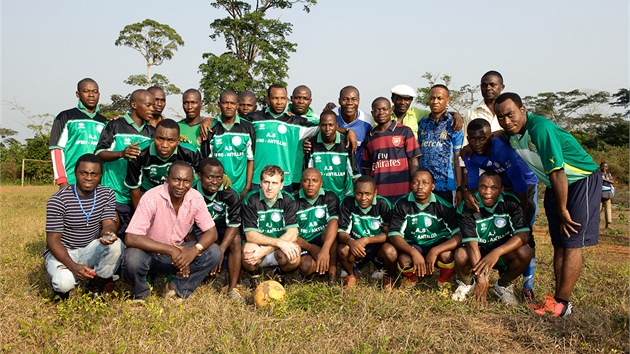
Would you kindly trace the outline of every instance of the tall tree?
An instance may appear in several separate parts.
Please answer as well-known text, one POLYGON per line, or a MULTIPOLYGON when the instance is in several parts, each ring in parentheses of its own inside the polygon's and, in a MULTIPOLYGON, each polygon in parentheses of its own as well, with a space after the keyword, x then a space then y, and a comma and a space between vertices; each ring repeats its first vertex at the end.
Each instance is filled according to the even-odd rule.
POLYGON ((154 74, 152 77, 151 70, 151 66, 159 66, 166 60, 172 59, 179 46, 184 46, 184 41, 176 31, 169 26, 150 19, 147 19, 141 22, 128 25, 121 30, 118 38, 115 42, 115 46, 127 46, 141 53, 146 62, 146 67, 147 71, 146 76, 142 75, 132 75, 124 82, 131 85, 138 85, 146 87, 163 84, 171 85, 169 93, 182 93, 175 85, 169 83, 168 79, 162 75, 154 74))
POLYGON ((591 116, 601 114, 600 108, 607 103, 611 93, 604 91, 583 91, 577 89, 570 91, 548 92, 539 93, 537 96, 527 96, 522 99, 528 110, 534 113, 542 115, 561 125, 565 125, 568 118, 574 118, 578 116, 590 115, 591 116))
POLYGON ((291 9, 295 4, 302 4, 304 11, 309 12, 311 6, 316 5, 316 0, 259 0, 253 1, 225 0, 216 0, 210 3, 215 8, 224 10, 229 16, 214 20, 210 25, 212 32, 210 36, 214 41, 222 37, 225 41, 227 51, 221 54, 204 53, 203 57, 206 61, 200 65, 199 70, 202 75, 200 86, 204 94, 204 100, 206 104, 217 102, 220 93, 225 90, 233 90, 239 92, 250 90, 257 94, 259 101, 264 101, 264 94, 267 87, 272 84, 277 83, 286 85, 285 80, 288 76, 288 62, 290 54, 296 51, 297 44, 288 41, 286 37, 292 32, 292 24, 275 19, 266 18, 268 11, 275 11, 291 9))
POLYGON ((626 111, 623 115, 624 117, 629 118, 630 118, 630 109, 628 109, 630 106, 630 93, 628 88, 622 88, 618 90, 618 92, 612 95, 613 100, 610 104, 615 107, 622 107, 626 109, 626 111))
POLYGON ((462 114, 474 104, 478 100, 474 97, 479 91, 479 85, 473 86, 466 84, 457 88, 451 86, 452 78, 450 75, 444 74, 434 74, 427 72, 421 77, 427 81, 428 85, 417 89, 418 95, 416 98, 416 102, 424 106, 428 107, 429 103, 429 93, 432 86, 441 83, 448 87, 450 100, 449 105, 450 108, 462 114))

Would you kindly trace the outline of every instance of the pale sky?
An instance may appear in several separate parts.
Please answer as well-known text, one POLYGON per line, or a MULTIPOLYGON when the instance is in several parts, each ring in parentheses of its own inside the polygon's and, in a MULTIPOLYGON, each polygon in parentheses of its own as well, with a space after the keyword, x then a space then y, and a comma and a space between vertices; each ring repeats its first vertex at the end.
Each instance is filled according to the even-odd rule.
MULTIPOLYGON (((361 110, 369 112, 371 100, 379 96, 390 97, 390 88, 402 83, 415 87, 427 85, 420 77, 426 72, 448 74, 453 77, 452 86, 478 83, 482 74, 489 70, 502 72, 507 90, 526 96, 549 91, 566 91, 575 89, 616 91, 628 85, 628 0, 493 1, 347 0, 320 0, 308 15, 298 6, 273 16, 293 23, 293 32, 288 39, 299 44, 289 61, 289 93, 296 85, 305 84, 313 90, 313 108, 319 113, 327 101, 336 102, 341 87, 354 84, 361 92, 361 110)), ((224 13, 210 6, 210 1, 186 1, 146 0, 77 1, 12 0, 2 2, 2 53, 1 94, 3 102, 15 100, 33 114, 56 113, 76 106, 76 83, 86 76, 99 82, 102 103, 108 103, 111 94, 127 94, 136 88, 122 83, 129 75, 146 73, 144 58, 129 47, 115 47, 114 42, 123 26, 149 18, 173 27, 185 41, 173 59, 152 70, 166 76, 182 90, 199 87, 198 69, 204 52, 222 53, 225 49, 223 41, 211 41, 209 24, 216 18, 225 17, 224 13)), ((0 126, 20 131, 19 139, 30 137, 32 133, 25 127, 23 116, 3 105, 0 126)), ((167 98, 168 108, 181 109, 181 97, 174 95, 167 98)))

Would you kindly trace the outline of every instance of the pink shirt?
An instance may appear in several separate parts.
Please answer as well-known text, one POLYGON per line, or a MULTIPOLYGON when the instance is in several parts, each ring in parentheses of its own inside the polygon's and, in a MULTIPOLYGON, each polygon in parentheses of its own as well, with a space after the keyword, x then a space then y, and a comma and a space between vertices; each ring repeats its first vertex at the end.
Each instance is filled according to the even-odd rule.
POLYGON ((155 241, 166 244, 181 244, 194 223, 204 232, 216 225, 207 209, 203 196, 196 190, 191 188, 186 194, 177 214, 176 214, 172 205, 168 191, 168 184, 165 183, 149 190, 143 195, 127 229, 125 232, 140 235, 145 235, 155 241))

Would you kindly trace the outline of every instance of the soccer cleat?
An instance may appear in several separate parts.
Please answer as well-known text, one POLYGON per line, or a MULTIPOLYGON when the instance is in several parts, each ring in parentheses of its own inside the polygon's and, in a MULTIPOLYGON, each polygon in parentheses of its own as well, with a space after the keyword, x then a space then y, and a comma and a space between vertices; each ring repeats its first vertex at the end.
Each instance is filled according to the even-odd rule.
POLYGON ((169 282, 165 285, 163 293, 163 297, 176 303, 179 303, 183 301, 183 299, 177 295, 175 291, 172 287, 170 282, 169 282))
POLYGON ((227 295, 230 299, 240 302, 244 301, 241 295, 237 289, 231 289, 227 294, 227 295))
POLYGON ((404 290, 413 289, 417 284, 417 276, 415 281, 412 279, 405 277, 404 276, 400 285, 400 288, 404 290))
POLYGON ((501 300, 504 304, 511 306, 518 306, 519 303, 514 294, 514 285, 510 284, 509 286, 505 287, 499 285, 498 280, 494 287, 494 292, 501 300))
POLYGON ((553 297, 549 296, 538 309, 534 310, 534 313, 540 315, 550 314, 554 317, 565 317, 571 314, 573 307, 571 303, 564 304, 556 301, 553 297))
POLYGON ((383 290, 387 292, 392 292, 395 288, 395 284, 393 278, 389 276, 385 275, 382 278, 383 290))
POLYGON ((350 276, 345 277, 343 281, 344 285, 343 284, 343 289, 349 289, 356 286, 357 282, 357 280, 355 276, 353 274, 352 276, 348 275, 350 276))
POLYGON ((536 302, 536 300, 533 289, 524 289, 522 290, 523 300, 528 304, 535 304, 536 302))
POLYGON ((465 301, 465 300, 467 296, 473 289, 474 285, 474 281, 469 285, 465 284, 460 280, 455 281, 457 282, 458 286, 455 291, 451 296, 454 301, 465 301))
POLYGON ((540 303, 536 303, 528 304, 527 307, 531 308, 535 310, 536 310, 542 307, 545 307, 547 302, 551 301, 555 301, 553 296, 548 294, 544 296, 542 302, 540 303))

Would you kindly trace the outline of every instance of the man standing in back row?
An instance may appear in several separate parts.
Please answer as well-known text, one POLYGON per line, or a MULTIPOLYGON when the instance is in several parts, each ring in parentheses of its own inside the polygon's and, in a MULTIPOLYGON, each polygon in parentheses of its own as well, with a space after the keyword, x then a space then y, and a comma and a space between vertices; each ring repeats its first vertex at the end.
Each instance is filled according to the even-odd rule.
POLYGON ((494 105, 497 118, 511 146, 547 187, 544 199, 545 210, 549 225, 549 230, 554 250, 554 269, 556 284, 554 296, 548 295, 534 313, 542 315, 549 312, 555 317, 563 317, 571 314, 573 306, 569 300, 582 268, 582 247, 597 245, 599 232, 599 206, 602 183, 601 174, 597 173, 598 166, 586 152, 572 135, 544 117, 527 112, 520 97, 514 93, 504 93, 497 98, 494 105))

